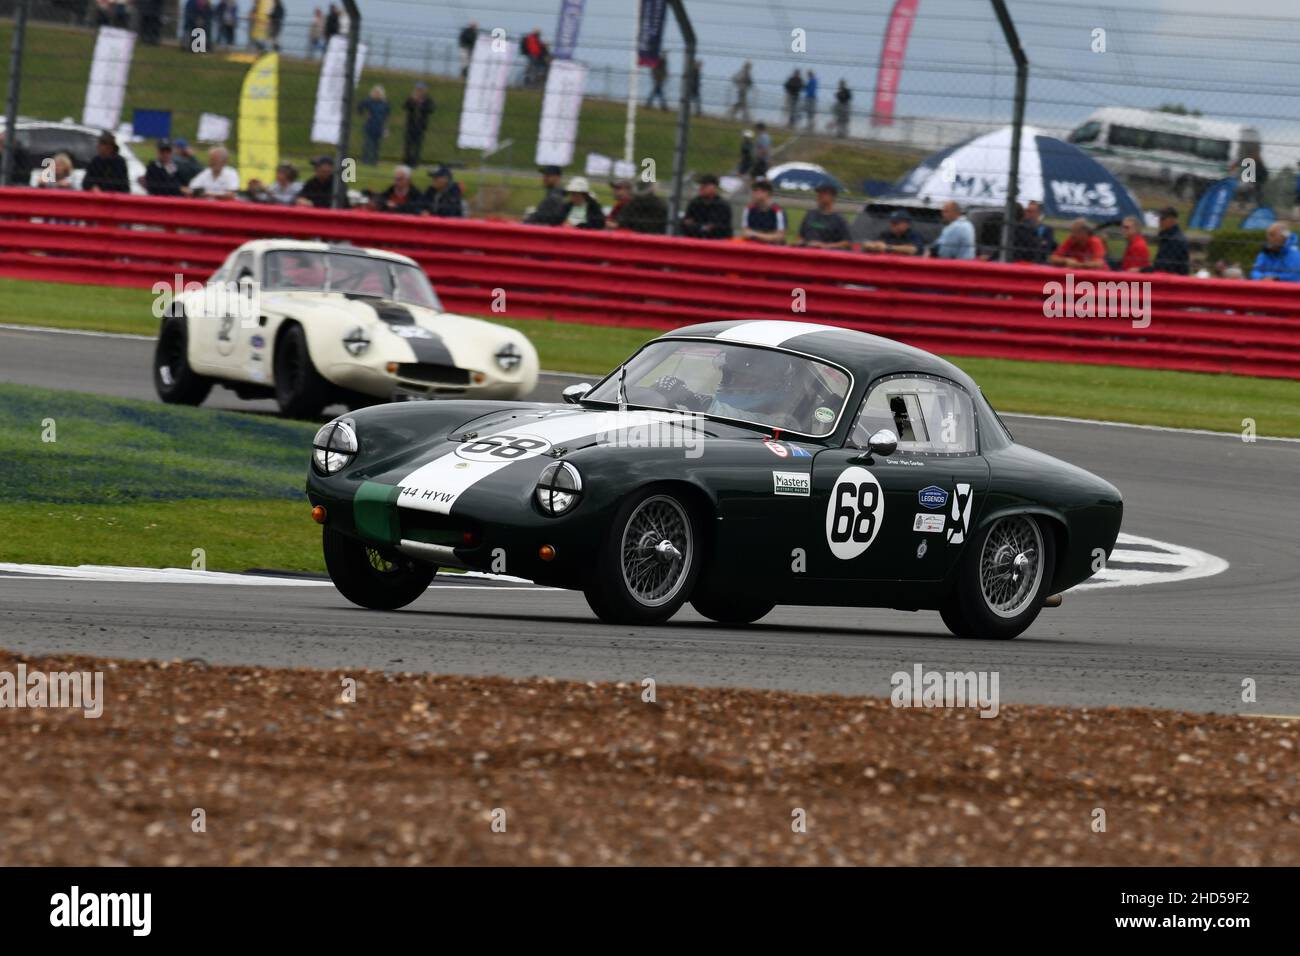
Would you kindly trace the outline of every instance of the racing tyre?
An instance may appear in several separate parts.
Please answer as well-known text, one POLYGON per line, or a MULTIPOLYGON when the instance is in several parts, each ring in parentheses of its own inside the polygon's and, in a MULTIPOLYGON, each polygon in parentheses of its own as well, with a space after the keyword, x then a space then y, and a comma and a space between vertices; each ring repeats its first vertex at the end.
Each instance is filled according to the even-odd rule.
POLYGON ((663 623, 672 617, 690 595, 699 572, 699 531, 688 507, 677 497, 652 488, 630 497, 621 505, 597 554, 584 591, 591 609, 605 623, 646 625, 663 623))
POLYGON ((323 549, 326 568, 337 590, 351 602, 365 608, 379 610, 395 610, 411 603, 427 590, 437 571, 436 566, 411 559, 394 551, 373 547, 325 527, 323 531, 323 549))
POLYGON ((691 597, 691 606, 701 615, 720 624, 735 625, 746 625, 754 623, 772 611, 775 606, 774 603, 761 599, 711 594, 707 596, 698 591, 691 597))
POLYGON ((955 590, 940 611, 944 622, 956 636, 980 639, 1012 639, 1032 625, 1049 594, 1054 572, 1054 538, 1038 519, 1030 515, 1009 515, 998 519, 977 533, 961 559, 955 590))
POLYGON ((155 350, 153 373, 156 392, 164 403, 199 406, 209 394, 213 384, 212 380, 194 372, 188 363, 187 352, 187 329, 185 316, 182 312, 165 319, 161 326, 155 350))
POLYGON ((297 325, 292 325, 281 336, 275 348, 275 396, 282 413, 287 417, 307 419, 318 417, 329 399, 330 385, 317 371, 311 359, 303 329, 297 325))

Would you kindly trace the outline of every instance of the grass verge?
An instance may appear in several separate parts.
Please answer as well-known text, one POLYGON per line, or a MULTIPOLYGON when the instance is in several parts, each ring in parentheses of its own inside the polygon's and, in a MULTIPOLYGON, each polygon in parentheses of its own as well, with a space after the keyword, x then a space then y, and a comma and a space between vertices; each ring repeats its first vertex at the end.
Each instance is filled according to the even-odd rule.
POLYGON ((51 564, 98 564, 192 568, 196 549, 202 549, 207 570, 240 571, 255 567, 321 571, 319 534, 309 518, 304 488, 312 424, 123 400, 0 384, 0 488, 0 523, 14 531, 0 540, 0 562, 51 564))
MULTIPOLYGON (((1254 419, 1258 435, 1300 437, 1300 381, 1164 371, 1120 367, 947 356, 981 383, 986 395, 1001 411, 1057 415, 1172 427, 1241 431, 1244 418, 1254 419)), ((153 335, 157 325, 150 312, 151 295, 147 290, 108 288, 0 279, 0 322, 153 335)), ((491 315, 490 319, 523 331, 536 344, 544 368, 594 375, 602 375, 659 332, 652 329, 590 325, 550 320, 511 320, 491 315)))

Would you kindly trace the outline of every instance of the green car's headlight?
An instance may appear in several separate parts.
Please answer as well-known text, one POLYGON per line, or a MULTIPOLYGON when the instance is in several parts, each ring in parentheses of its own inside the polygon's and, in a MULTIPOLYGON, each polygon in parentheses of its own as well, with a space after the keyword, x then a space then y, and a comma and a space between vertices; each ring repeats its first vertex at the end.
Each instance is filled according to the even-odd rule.
POLYGON ((344 468, 356 457, 359 447, 353 423, 348 420, 337 420, 322 427, 317 433, 313 441, 313 464, 319 472, 328 475, 334 474, 344 468))
POLYGON ((561 515, 572 509, 580 499, 582 488, 581 476, 576 467, 566 461, 557 461, 547 466, 539 477, 535 495, 538 504, 545 513, 555 516, 561 515))

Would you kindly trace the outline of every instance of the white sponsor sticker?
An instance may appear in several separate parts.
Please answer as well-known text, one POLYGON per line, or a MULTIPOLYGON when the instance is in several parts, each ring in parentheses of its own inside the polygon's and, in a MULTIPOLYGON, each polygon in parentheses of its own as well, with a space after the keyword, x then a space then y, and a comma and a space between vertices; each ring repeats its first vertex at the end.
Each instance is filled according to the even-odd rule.
POLYGON ((942 533, 945 525, 945 518, 944 514, 924 513, 916 513, 914 521, 913 531, 925 533, 942 533))
POLYGON ((797 473, 773 471, 774 495, 781 495, 809 497, 811 490, 811 476, 807 473, 797 473))
POLYGON ((828 546, 835 557, 844 560, 855 558, 867 550, 875 539, 884 517, 884 494, 877 478, 867 469, 854 466, 842 471, 832 486, 826 513, 826 533, 828 546))

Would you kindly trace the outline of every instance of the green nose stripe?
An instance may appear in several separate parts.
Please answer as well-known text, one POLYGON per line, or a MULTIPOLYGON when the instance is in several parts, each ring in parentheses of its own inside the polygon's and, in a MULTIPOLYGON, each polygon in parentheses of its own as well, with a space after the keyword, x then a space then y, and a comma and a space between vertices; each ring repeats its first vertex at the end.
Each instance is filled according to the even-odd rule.
POLYGON ((400 537, 400 530, 397 510, 395 504, 400 493, 400 487, 371 481, 362 481, 356 493, 353 503, 353 519, 357 532, 366 539, 383 544, 397 544, 400 537))

